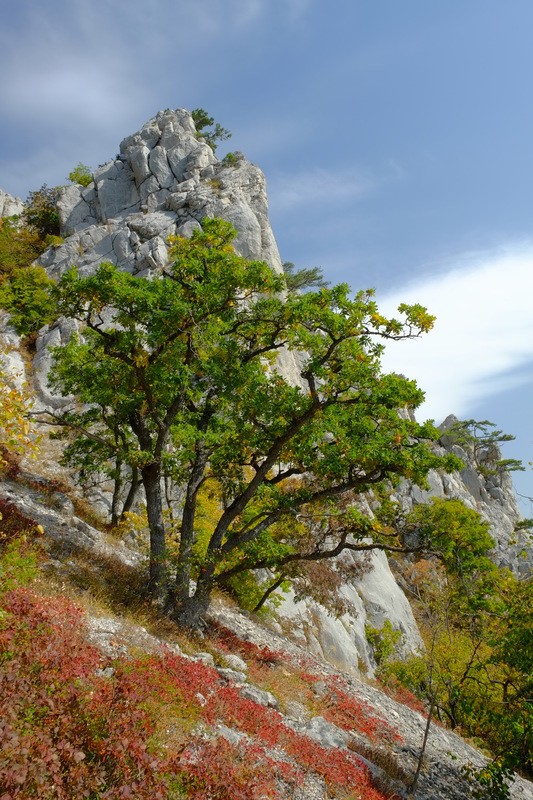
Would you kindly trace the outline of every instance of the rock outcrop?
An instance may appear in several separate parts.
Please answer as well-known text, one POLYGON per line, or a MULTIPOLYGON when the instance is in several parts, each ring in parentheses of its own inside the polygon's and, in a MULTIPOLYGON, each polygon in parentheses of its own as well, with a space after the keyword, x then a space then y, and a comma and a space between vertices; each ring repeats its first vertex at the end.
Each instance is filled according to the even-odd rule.
POLYGON ((0 218, 20 215, 24 209, 24 202, 19 198, 8 194, 0 189, 0 218))
MULTIPOLYGON (((516 529, 521 517, 510 473, 502 469, 483 469, 483 465, 478 463, 471 448, 459 446, 446 432, 458 420, 452 414, 439 426, 442 433, 440 441, 442 453, 450 452, 458 456, 465 463, 461 472, 441 474, 433 470, 428 474, 428 490, 405 483, 397 494, 398 501, 408 510, 415 505, 428 503, 433 497, 445 499, 457 499, 480 514, 489 523, 491 534, 495 542, 494 561, 500 566, 509 568, 518 576, 530 575, 533 569, 533 550, 529 536, 516 529)), ((503 457, 497 445, 492 445, 491 459, 495 464, 503 457)))
POLYGON ((209 146, 196 132, 191 114, 181 110, 160 112, 136 133, 122 141, 118 158, 96 169, 90 186, 71 185, 61 190, 58 203, 62 236, 67 239, 63 244, 46 252, 40 261, 53 277, 58 276, 75 263, 82 274, 90 274, 104 259, 135 275, 145 275, 166 265, 168 261, 167 239, 171 234, 190 235, 204 217, 222 217, 232 223, 239 232, 234 246, 243 257, 264 259, 277 271, 281 271, 281 261, 269 221, 264 174, 260 170, 238 154, 229 159, 218 160, 209 146))

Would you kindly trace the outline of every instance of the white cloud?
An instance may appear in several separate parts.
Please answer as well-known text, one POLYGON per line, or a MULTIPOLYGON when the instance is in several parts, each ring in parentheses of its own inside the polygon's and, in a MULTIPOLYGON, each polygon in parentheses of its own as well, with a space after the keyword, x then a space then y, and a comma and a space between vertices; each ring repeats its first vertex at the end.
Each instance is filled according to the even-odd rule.
POLYGON ((482 401, 491 395, 527 382, 530 378, 528 367, 533 363, 533 242, 511 246, 496 252, 464 256, 455 258, 445 273, 413 284, 381 299, 378 305, 385 314, 393 314, 399 302, 420 302, 437 317, 434 330, 417 340, 389 344, 382 364, 387 371, 397 371, 415 379, 426 394, 426 400, 418 414, 419 418, 428 417, 440 422, 449 412, 463 418, 482 401))

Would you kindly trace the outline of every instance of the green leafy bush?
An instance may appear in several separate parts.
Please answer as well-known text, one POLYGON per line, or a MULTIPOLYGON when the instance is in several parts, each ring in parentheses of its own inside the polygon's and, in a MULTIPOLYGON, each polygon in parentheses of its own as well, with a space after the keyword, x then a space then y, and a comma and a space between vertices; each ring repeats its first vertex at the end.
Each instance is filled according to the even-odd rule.
POLYGON ((24 224, 16 217, 0 218, 0 279, 5 278, 16 270, 30 266, 41 254, 47 246, 43 237, 34 229, 24 224))
POLYGON ((87 187, 93 180, 92 174, 89 166, 85 165, 80 162, 73 170, 69 173, 68 178, 71 182, 87 187))
POLYGON ((237 166, 244 160, 244 156, 239 150, 234 152, 229 152, 223 157, 222 162, 225 166, 237 166))
POLYGON ((11 321, 19 334, 26 336, 36 332, 44 325, 53 321, 55 313, 55 304, 50 290, 55 284, 53 280, 49 278, 45 270, 39 266, 30 266, 15 271, 0 286, 0 307, 8 311, 11 315, 11 321))
POLYGON ((60 220, 57 207, 58 191, 58 187, 49 187, 45 184, 38 190, 34 191, 29 194, 23 214, 23 218, 27 226, 38 233, 43 239, 49 234, 53 236, 60 236, 60 220))
POLYGON ((384 624, 382 628, 377 628, 370 625, 365 625, 365 634, 367 639, 373 650, 375 659, 378 666, 385 663, 393 657, 401 637, 401 631, 394 629, 390 620, 385 620, 384 624))
POLYGON ((510 794, 510 788, 513 778, 512 770, 505 767, 500 761, 496 760, 479 769, 477 769, 471 765, 467 765, 462 768, 462 772, 465 776, 472 784, 472 797, 476 800, 509 800, 510 794))

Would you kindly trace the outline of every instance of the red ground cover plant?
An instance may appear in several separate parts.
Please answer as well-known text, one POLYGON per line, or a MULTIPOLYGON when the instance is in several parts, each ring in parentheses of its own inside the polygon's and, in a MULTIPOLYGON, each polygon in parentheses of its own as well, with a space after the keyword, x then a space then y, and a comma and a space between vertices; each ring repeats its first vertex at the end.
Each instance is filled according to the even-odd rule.
MULTIPOLYGON (((376 717, 372 708, 369 704, 356 698, 348 689, 347 684, 340 678, 335 676, 324 679, 329 691, 322 700, 322 714, 326 720, 345 730, 355 729, 374 740, 401 741, 398 732, 384 720, 376 717)), ((251 674, 255 672, 254 667, 274 666, 290 661, 290 657, 280 651, 274 651, 266 647, 260 647, 251 642, 241 640, 232 631, 216 622, 213 627, 215 641, 222 651, 237 652, 246 660, 251 662, 251 674)), ((298 670, 298 674, 311 686, 325 678, 315 674, 298 670)))
POLYGON ((0 621, 0 787, 0 800, 82 800, 166 800, 183 796, 197 800, 277 800, 282 783, 291 790, 309 769, 323 777, 334 795, 384 800, 370 784, 368 772, 352 752, 326 748, 285 726, 279 713, 242 697, 235 686, 222 685, 217 672, 204 664, 170 652, 114 663, 112 675, 100 672, 105 663, 98 651, 84 640, 81 611, 64 598, 43 597, 25 588, 4 593, 0 621), (238 746, 219 737, 213 741, 198 737, 187 725, 190 721, 215 726, 221 722, 247 735, 238 746), (166 727, 175 719, 183 726, 181 742, 177 747, 166 727), (273 748, 286 754, 273 758, 273 748))
POLYGON ((37 524, 34 520, 26 516, 18 510, 16 506, 8 501, 0 498, 0 545, 5 546, 6 542, 20 537, 22 532, 34 532, 37 524))
POLYGON ((99 652, 84 641, 81 626, 81 612, 63 598, 44 598, 26 589, 10 591, 2 600, 3 614, 0 623, 0 783, 4 792, 0 800, 25 800, 29 798, 52 798, 59 800, 96 797, 108 800, 165 798, 166 774, 172 766, 170 757, 149 752, 149 737, 154 728, 154 720, 140 701, 143 694, 121 677, 111 680, 98 676, 96 671, 101 662, 99 652))
POLYGON ((280 800, 279 780, 293 787, 302 780, 303 774, 295 767, 287 763, 280 762, 267 755, 263 748, 255 744, 232 745, 222 737, 212 741, 193 741, 181 754, 180 765, 184 772, 175 779, 174 786, 184 792, 186 797, 195 800, 246 800, 280 800))
POLYGON ((261 665, 268 666, 272 666, 288 661, 288 656, 282 652, 273 650, 265 646, 261 647, 251 642, 242 640, 228 628, 217 622, 211 624, 211 636, 219 648, 223 651, 237 653, 245 660, 251 660, 261 665))
POLYGON ((244 732, 271 748, 280 747, 300 766, 313 771, 324 778, 330 789, 336 792, 346 792, 350 790, 364 790, 366 800, 383 800, 383 796, 371 786, 368 771, 359 758, 350 751, 323 747, 307 736, 294 731, 283 723, 281 714, 273 709, 263 707, 241 696, 236 687, 226 686, 212 696, 205 710, 205 719, 209 722, 214 723, 222 718, 227 725, 244 732))
MULTIPOLYGON (((322 698, 323 710, 323 715, 326 720, 345 730, 350 730, 354 729, 367 736, 374 741, 401 742, 403 737, 386 721, 376 716, 372 707, 364 701, 358 699, 349 692, 346 682, 338 676, 330 676, 325 682, 328 688, 327 694, 322 698)), ((313 683, 320 680, 319 676, 307 675, 308 679, 313 683)))
POLYGON ((425 716, 427 716, 427 709, 423 702, 412 692, 398 682, 391 679, 388 679, 386 684, 385 684, 380 687, 382 691, 397 702, 408 707, 409 708, 420 713, 425 716))

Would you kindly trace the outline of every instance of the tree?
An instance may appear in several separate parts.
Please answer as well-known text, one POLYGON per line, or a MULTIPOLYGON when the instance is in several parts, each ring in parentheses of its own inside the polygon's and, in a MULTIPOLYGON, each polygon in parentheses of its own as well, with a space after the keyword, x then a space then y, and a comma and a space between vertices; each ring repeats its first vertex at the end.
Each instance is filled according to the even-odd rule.
POLYGON ((224 141, 229 139, 232 135, 230 131, 224 128, 217 122, 202 108, 197 108, 190 113, 194 122, 198 136, 206 141, 213 151, 216 151, 218 141, 224 141), (205 130, 206 128, 211 130, 205 130))
POLYGON ((502 459, 499 444, 514 440, 515 436, 505 433, 497 428, 495 424, 488 420, 477 421, 473 419, 468 420, 457 420, 449 427, 444 430, 442 437, 446 441, 457 444, 471 452, 476 466, 485 477, 495 474, 514 471, 524 471, 525 467, 519 459, 502 459))
POLYGON ((295 292, 305 288, 323 288, 328 286, 329 282, 324 279, 323 272, 320 267, 306 268, 296 269, 294 263, 290 262, 284 262, 283 267, 287 288, 289 292, 295 292))
POLYGON ((530 775, 533 769, 533 718, 531 712, 533 661, 533 625, 531 614, 533 583, 531 578, 519 580, 506 570, 497 567, 489 558, 494 543, 488 532, 488 525, 474 510, 467 508, 459 501, 437 499, 427 506, 417 506, 403 522, 415 535, 426 539, 440 561, 423 559, 415 563, 406 575, 413 596, 415 613, 426 644, 425 652, 403 661, 390 662, 381 667, 384 678, 392 675, 426 701, 429 710, 453 728, 460 726, 472 736, 479 737, 492 751, 496 761, 488 774, 520 768, 530 775))
POLYGON ((59 236, 60 232, 60 221, 57 207, 58 191, 58 187, 49 187, 45 184, 38 190, 34 191, 29 194, 23 214, 24 221, 28 227, 38 233, 41 238, 45 240, 47 236, 59 236))
POLYGON ((55 350, 51 382, 60 391, 87 405, 48 415, 48 421, 69 427, 88 455, 88 467, 98 472, 104 458, 139 472, 145 494, 150 537, 150 588, 155 598, 166 602, 179 622, 195 627, 210 601, 212 590, 262 567, 270 570, 276 582, 294 562, 331 558, 346 550, 406 550, 394 532, 361 512, 356 503, 359 494, 405 477, 421 483, 431 467, 456 468, 461 464, 454 456, 437 456, 430 445, 439 435, 431 423, 418 424, 407 411, 420 405, 424 395, 412 380, 380 371, 381 340, 411 338, 431 328, 434 319, 420 306, 399 306, 403 321, 382 317, 370 292, 360 292, 352 299, 346 285, 281 299, 285 281, 264 263, 238 257, 231 246, 236 230, 222 220, 206 220, 190 239, 176 238, 172 249, 173 265, 152 280, 137 278, 103 263, 94 276, 81 279, 73 269, 63 276, 57 291, 58 311, 81 322, 83 336, 55 350), (161 480, 169 476, 182 490, 175 563, 167 553, 161 480), (218 513, 211 526, 198 525, 200 492, 218 498, 218 513), (279 360, 285 354, 299 364, 299 386, 290 382, 280 373, 279 360), (97 442, 98 464, 89 455, 97 442))

